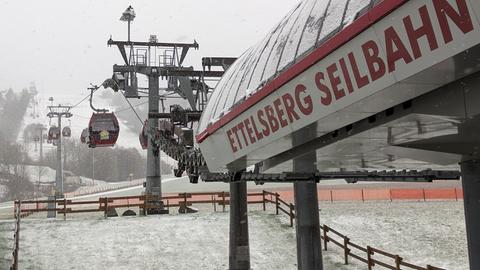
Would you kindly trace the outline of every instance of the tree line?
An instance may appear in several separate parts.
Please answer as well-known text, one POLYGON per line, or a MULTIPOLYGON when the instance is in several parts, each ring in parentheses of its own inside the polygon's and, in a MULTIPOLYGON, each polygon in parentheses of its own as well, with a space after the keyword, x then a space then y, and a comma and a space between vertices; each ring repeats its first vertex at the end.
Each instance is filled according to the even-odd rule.
POLYGON ((0 134, 0 184, 4 190, 3 189, 0 195, 0 201, 5 200, 9 200, 31 198, 34 191, 34 187, 30 180, 24 165, 30 163, 31 161, 22 145, 10 142, 7 140, 0 134))
MULTIPOLYGON (((94 178, 110 182, 115 182, 141 178, 145 178, 146 158, 135 148, 127 148, 119 146, 111 148, 89 148, 76 139, 69 138, 64 140, 64 169, 76 175, 91 178, 94 174, 94 178)), ((54 169, 56 168, 56 149, 46 152, 44 164, 54 169)), ((162 174, 171 174, 171 167, 163 161, 161 161, 161 168, 162 174)))

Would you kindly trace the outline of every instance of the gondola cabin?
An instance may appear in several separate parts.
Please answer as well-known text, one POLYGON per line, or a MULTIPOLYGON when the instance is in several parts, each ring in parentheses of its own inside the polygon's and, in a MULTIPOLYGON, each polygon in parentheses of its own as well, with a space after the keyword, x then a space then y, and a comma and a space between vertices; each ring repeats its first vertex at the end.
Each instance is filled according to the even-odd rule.
POLYGON ((141 146, 144 150, 148 148, 148 138, 147 129, 148 123, 149 122, 145 121, 141 132, 139 135, 139 139, 140 143, 141 146))
POLYGON ((109 147, 114 146, 118 138, 119 134, 119 125, 118 121, 116 117, 113 113, 93 113, 89 123, 89 131, 90 147, 109 147))
POLYGON ((71 128, 69 126, 65 126, 62 130, 62 136, 65 137, 71 137, 71 128))
POLYGON ((59 128, 55 126, 51 126, 48 131, 48 139, 49 141, 53 141, 59 139, 60 137, 60 130, 59 128))
POLYGON ((89 132, 88 130, 90 129, 87 128, 83 129, 80 137, 81 144, 82 143, 84 144, 88 142, 86 141, 89 141, 88 136, 89 138, 89 132))

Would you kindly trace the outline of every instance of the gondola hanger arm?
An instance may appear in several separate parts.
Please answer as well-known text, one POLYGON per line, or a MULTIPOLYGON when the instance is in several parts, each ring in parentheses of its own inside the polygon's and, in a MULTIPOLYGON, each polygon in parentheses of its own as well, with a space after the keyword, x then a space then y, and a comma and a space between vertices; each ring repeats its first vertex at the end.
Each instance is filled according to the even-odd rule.
POLYGON ((106 109, 98 109, 93 106, 93 96, 94 92, 98 90, 101 87, 96 85, 91 84, 91 85, 92 86, 87 89, 90 90, 90 96, 89 103, 90 101, 90 106, 92 109, 94 111, 98 113, 105 113, 109 111, 106 109))

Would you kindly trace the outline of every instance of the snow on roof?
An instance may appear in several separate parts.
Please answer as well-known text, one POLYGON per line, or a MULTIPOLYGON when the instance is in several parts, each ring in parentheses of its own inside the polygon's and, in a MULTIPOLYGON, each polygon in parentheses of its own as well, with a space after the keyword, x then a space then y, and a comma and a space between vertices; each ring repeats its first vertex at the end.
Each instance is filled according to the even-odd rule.
POLYGON ((282 72, 295 63, 336 33, 352 22, 360 11, 370 8, 379 1, 375 0, 305 0, 300 3, 281 20, 264 39, 246 51, 226 72, 217 85, 202 116, 199 127, 199 132, 205 130, 207 126, 215 122, 235 106, 243 102, 251 95, 282 72))

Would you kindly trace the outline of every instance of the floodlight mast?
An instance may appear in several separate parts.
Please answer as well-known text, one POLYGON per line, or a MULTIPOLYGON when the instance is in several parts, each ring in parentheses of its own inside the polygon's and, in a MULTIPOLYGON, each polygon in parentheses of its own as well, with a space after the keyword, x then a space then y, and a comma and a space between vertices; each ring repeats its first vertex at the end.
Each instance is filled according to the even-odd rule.
POLYGON ((128 42, 130 42, 131 38, 131 23, 134 19, 136 16, 135 12, 132 6, 130 5, 122 14, 121 18, 119 19, 122 21, 127 21, 128 23, 128 42))

